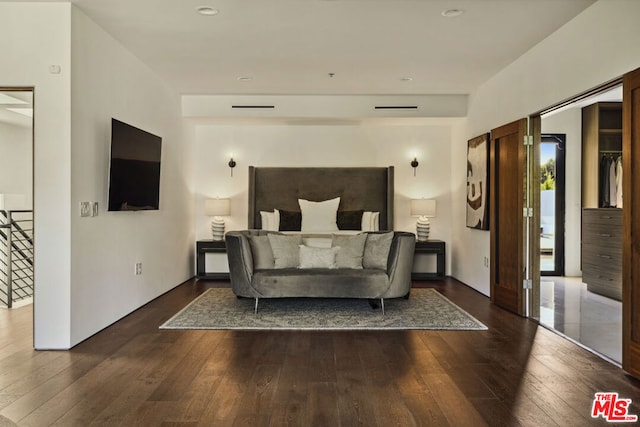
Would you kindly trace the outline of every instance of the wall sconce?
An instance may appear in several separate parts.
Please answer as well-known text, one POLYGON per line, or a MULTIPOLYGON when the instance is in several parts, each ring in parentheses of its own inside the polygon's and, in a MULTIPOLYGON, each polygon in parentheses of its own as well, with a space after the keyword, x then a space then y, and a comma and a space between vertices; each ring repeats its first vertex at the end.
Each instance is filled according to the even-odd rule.
POLYGON ((230 174, 232 178, 233 176, 233 168, 237 167, 236 166, 236 161, 231 157, 228 163, 228 165, 230 169, 230 174))
POLYGON ((436 217, 436 200, 432 199, 411 199, 411 216, 417 216, 419 217, 416 224, 417 238, 418 241, 424 241, 428 240, 430 229, 429 217, 436 217))
POLYGON ((225 223, 222 216, 230 216, 230 199, 221 199, 218 198, 214 199, 205 199, 205 215, 214 217, 211 223, 212 236, 213 240, 219 241, 223 239, 225 227, 225 223))
POLYGON ((418 160, 417 162, 417 157, 414 157, 410 164, 413 169, 414 175, 415 177, 416 175, 416 170, 419 164, 418 160))

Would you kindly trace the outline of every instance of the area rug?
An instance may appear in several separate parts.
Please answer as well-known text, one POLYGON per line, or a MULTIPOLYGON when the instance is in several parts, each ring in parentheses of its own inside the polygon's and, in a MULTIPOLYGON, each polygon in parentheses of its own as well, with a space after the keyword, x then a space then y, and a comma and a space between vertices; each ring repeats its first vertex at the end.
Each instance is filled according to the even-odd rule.
POLYGON ((384 329, 487 330, 486 326, 442 295, 436 289, 426 288, 412 289, 410 299, 393 299, 385 300, 385 315, 379 308, 374 310, 366 299, 287 298, 279 299, 260 299, 258 313, 254 314, 254 299, 237 299, 229 288, 213 288, 206 291, 178 313, 162 325, 159 329, 192 329, 287 330, 380 330, 384 329))

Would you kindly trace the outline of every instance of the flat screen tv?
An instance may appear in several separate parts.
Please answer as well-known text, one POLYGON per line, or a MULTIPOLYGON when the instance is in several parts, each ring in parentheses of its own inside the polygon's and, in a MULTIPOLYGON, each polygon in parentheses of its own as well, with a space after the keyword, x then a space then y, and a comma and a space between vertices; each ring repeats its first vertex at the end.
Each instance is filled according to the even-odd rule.
POLYGON ((162 138, 115 119, 112 119, 108 204, 108 211, 155 210, 159 210, 161 155, 162 138))

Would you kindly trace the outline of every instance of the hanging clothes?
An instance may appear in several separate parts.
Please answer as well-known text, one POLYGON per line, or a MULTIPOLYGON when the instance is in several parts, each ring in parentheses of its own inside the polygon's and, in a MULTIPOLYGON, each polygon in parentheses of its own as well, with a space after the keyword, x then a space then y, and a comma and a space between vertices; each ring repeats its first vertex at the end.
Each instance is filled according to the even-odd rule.
POLYGON ((622 156, 619 156, 616 161, 616 207, 621 208, 623 207, 623 173, 622 160, 622 156))
POLYGON ((610 174, 611 158, 606 154, 601 157, 599 172, 600 190, 599 194, 600 198, 600 207, 604 208, 610 206, 611 199, 610 198, 610 174))
POLYGON ((616 176, 617 162, 612 158, 610 163, 608 172, 609 176, 609 207, 616 207, 617 197, 617 181, 616 176))

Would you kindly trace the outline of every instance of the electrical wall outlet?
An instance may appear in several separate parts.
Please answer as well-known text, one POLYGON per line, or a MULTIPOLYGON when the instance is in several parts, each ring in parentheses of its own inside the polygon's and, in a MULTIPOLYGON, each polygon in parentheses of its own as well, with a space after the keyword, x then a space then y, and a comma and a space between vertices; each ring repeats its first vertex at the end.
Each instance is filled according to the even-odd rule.
POLYGON ((489 259, 486 255, 484 258, 484 267, 487 268, 489 267, 489 259))
POLYGON ((135 262, 134 271, 135 275, 142 275, 142 264, 141 262, 137 262, 136 264, 135 262))

